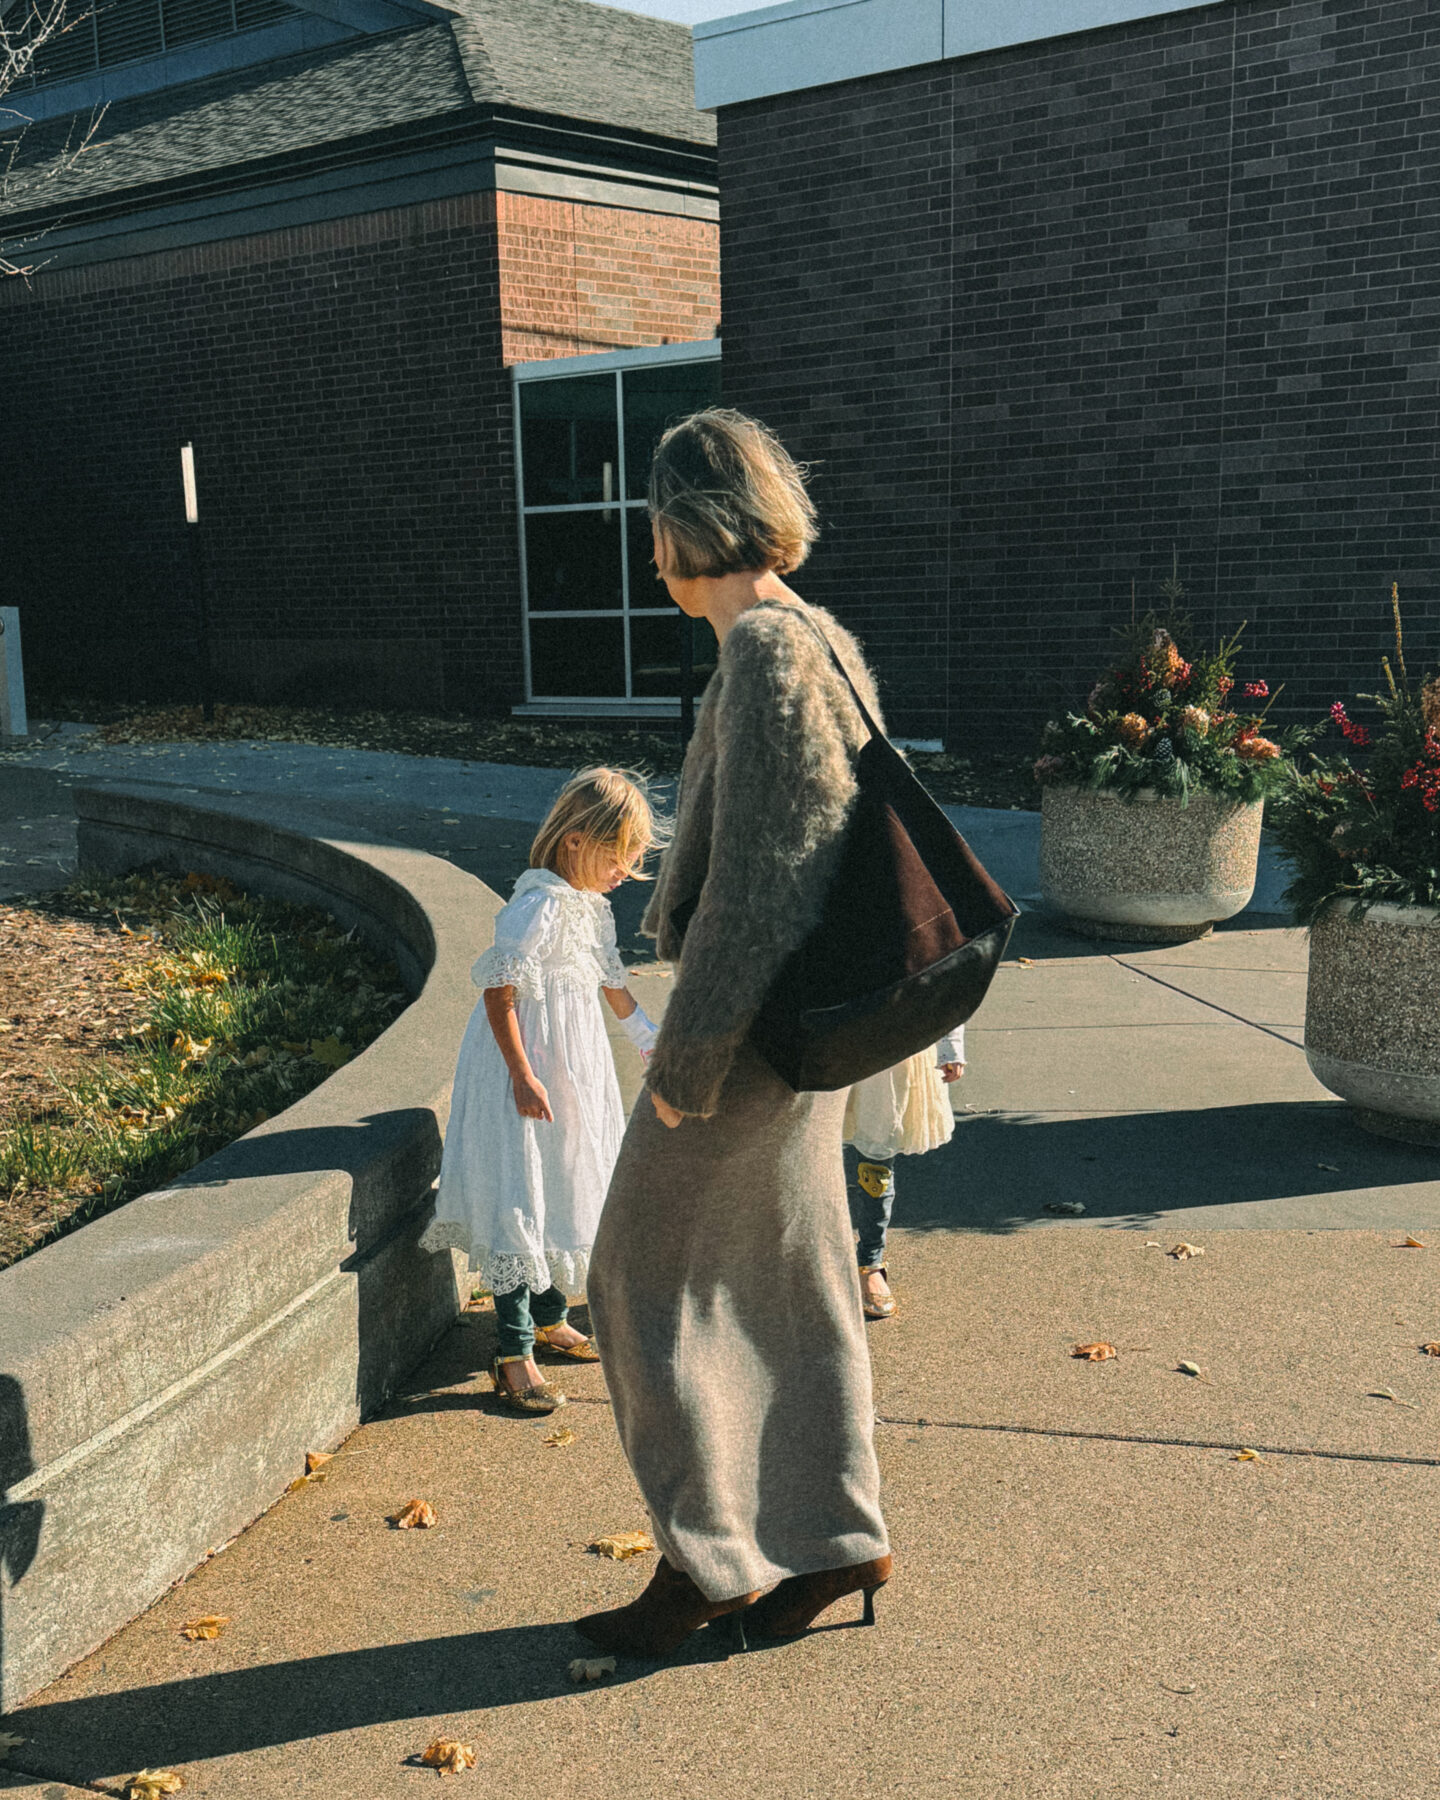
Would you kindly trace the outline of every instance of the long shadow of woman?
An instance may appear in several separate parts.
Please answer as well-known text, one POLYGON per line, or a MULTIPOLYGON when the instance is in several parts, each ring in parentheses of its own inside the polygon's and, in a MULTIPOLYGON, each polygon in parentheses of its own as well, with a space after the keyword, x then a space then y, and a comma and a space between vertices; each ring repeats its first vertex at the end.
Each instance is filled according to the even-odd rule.
POLYGON ((10 1501, 7 1497, 11 1489, 35 1473, 28 1428, 28 1417, 21 1385, 13 1376, 0 1375, 0 1714, 19 1702, 20 1697, 12 1670, 13 1654, 7 1661, 3 1609, 5 1589, 16 1587, 33 1563, 38 1549, 45 1505, 41 1499, 10 1501))

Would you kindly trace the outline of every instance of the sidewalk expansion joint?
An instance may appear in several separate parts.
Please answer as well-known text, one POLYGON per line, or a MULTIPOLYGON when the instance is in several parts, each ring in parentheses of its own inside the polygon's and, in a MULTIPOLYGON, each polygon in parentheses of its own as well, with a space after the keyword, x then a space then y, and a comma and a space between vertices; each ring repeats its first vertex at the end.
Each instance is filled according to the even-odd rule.
POLYGON ((877 1423, 894 1427, 937 1429, 1152 1446, 1232 1451, 1251 1449, 1257 1454, 1385 1465, 1440 1468, 1440 1456, 1411 1456, 1273 1445, 1254 1440, 1194 1440, 1177 1437, 1084 1430, 1064 1427, 894 1417, 876 1414, 877 1423))
POLYGON ((1139 975, 1183 997, 1217 1012, 1227 1018, 1268 1035, 1292 1049, 1304 1049, 1280 1031, 1245 1017, 1213 1001, 1204 999, 1173 983, 1166 981, 1150 972, 1147 968, 1128 963, 1119 954, 1113 954, 1108 958, 1131 973, 1139 975))

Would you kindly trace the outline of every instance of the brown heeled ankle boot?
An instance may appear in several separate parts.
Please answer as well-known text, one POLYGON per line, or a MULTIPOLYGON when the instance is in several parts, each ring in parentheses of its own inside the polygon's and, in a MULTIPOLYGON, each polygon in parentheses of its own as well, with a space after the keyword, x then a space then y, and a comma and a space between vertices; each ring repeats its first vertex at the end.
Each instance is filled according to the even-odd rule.
POLYGON ((746 1649, 743 1617, 758 1597, 756 1592, 721 1601, 710 1601, 689 1576, 675 1569, 662 1555, 649 1585, 637 1599, 624 1607, 588 1615, 575 1623, 580 1633, 604 1652, 654 1659, 670 1656, 702 1623, 728 1616, 732 1618, 732 1648, 746 1649))
POLYGON ((757 1637, 786 1638, 801 1635, 822 1612, 845 1595, 860 1591, 864 1596, 863 1624, 875 1624, 874 1595, 891 1577, 894 1560, 888 1555, 856 1565, 786 1578, 756 1603, 746 1621, 757 1637))

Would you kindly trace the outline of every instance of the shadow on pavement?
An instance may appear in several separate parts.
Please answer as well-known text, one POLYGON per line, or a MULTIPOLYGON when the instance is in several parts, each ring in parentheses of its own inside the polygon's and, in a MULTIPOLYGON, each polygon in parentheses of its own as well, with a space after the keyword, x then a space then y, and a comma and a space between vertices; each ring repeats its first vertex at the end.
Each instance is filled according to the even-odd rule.
POLYGON ((1088 1220, 1147 1221, 1184 1209, 1272 1202, 1276 1217, 1256 1217, 1251 1224, 1285 1227, 1304 1222, 1293 1202, 1426 1185, 1430 1206, 1440 1205, 1440 1159, 1432 1152, 1372 1136, 1354 1124, 1344 1103, 1320 1101, 1101 1115, 991 1114, 960 1118, 951 1144, 926 1156, 898 1159, 894 1223, 901 1228, 1009 1232, 1049 1218, 1047 1203, 1081 1201, 1088 1220))
MULTIPOLYGON (((391 1644, 275 1663, 21 1709, 6 1717, 6 1727, 26 1738, 26 1769, 69 1781, 100 1781, 122 1771, 218 1758, 387 1723, 439 1719, 576 1694, 567 1672, 570 1659, 597 1654, 567 1622, 555 1622, 391 1644), (103 1746, 103 1766, 93 1761, 92 1746, 103 1746)), ((724 1659, 726 1640, 705 1628, 663 1665, 667 1669, 724 1659)), ((661 1665, 621 1660, 609 1685, 643 1679, 661 1665)))

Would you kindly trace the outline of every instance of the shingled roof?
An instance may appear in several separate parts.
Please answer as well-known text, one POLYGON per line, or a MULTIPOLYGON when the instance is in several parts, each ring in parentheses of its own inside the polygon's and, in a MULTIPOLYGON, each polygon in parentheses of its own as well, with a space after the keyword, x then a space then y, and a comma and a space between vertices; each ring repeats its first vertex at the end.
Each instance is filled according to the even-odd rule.
POLYGON ((452 19, 372 36, 358 36, 324 48, 109 104, 94 147, 72 168, 53 178, 44 173, 75 124, 73 117, 43 121, 26 133, 12 200, 16 211, 68 203, 317 148, 385 130, 493 106, 566 117, 707 147, 714 143, 714 120, 694 108, 690 32, 681 26, 582 0, 444 0, 452 19))

